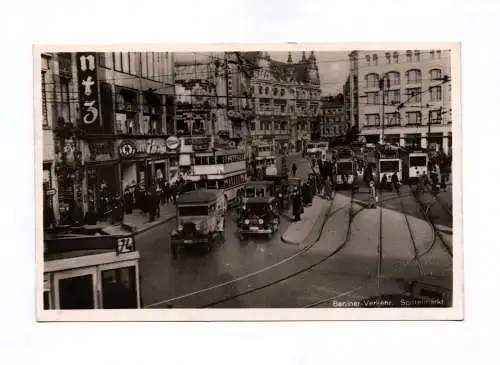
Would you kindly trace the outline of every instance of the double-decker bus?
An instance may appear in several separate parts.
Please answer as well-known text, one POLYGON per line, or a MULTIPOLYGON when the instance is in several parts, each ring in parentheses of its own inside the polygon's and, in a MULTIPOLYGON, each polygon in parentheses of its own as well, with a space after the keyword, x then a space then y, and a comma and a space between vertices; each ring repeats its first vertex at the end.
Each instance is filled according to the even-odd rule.
POLYGON ((233 206, 239 204, 239 199, 242 195, 242 191, 247 180, 247 173, 245 151, 237 149, 231 150, 215 150, 199 152, 194 152, 194 164, 192 167, 192 174, 186 177, 187 181, 191 182, 194 188, 198 188, 224 190, 224 194, 228 206, 233 206))

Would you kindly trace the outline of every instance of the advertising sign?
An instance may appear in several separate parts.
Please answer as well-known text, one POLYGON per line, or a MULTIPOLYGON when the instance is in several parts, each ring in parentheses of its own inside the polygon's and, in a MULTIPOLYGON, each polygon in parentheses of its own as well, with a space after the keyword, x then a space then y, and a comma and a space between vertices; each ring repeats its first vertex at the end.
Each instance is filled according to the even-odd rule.
POLYGON ((99 109, 98 98, 97 65, 96 53, 88 52, 84 52, 80 53, 77 53, 78 85, 80 105, 81 120, 82 126, 85 131, 95 132, 100 129, 99 109))

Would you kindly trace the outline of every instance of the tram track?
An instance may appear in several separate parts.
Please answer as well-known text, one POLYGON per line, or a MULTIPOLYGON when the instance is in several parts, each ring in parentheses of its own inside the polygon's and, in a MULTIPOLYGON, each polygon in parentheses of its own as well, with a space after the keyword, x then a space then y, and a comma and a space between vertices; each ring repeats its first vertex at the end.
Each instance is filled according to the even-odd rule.
POLYGON ((342 244, 333 252, 319 261, 303 269, 281 278, 243 292, 238 293, 209 303, 198 307, 201 308, 206 308, 232 300, 266 288, 284 281, 296 276, 315 267, 329 259, 335 255, 347 245, 350 235, 350 230, 352 221, 356 215, 367 208, 363 207, 354 213, 352 208, 355 203, 366 203, 366 201, 355 201, 353 198, 355 193, 351 191, 351 198, 349 203, 332 210, 338 193, 339 192, 335 191, 331 204, 321 223, 320 231, 315 239, 294 254, 282 260, 254 272, 249 273, 233 279, 191 292, 150 304, 146 305, 145 308, 154 308, 163 305, 170 305, 171 308, 175 302, 202 295, 244 280, 247 280, 279 267, 305 254, 315 246, 322 238, 324 228, 329 219, 349 206, 349 214, 348 227, 346 232, 346 236, 342 244))
MULTIPOLYGON (((416 242, 415 241, 414 233, 409 221, 408 216, 404 202, 404 201, 399 192, 398 193, 398 194, 402 211, 402 213, 404 216, 405 221, 410 237, 411 245, 414 253, 414 257, 413 259, 416 263, 418 268, 421 275, 425 275, 425 271, 421 262, 416 242)), ((435 237, 434 235, 433 243, 431 243, 431 247, 432 247, 435 241, 435 237)))
MULTIPOLYGON (((402 214, 404 215, 411 238, 412 249, 414 252, 414 257, 399 268, 399 272, 415 262, 421 275, 424 276, 425 272, 421 259, 428 254, 434 247, 437 240, 436 231, 432 223, 429 219, 428 211, 429 207, 425 208, 419 205, 425 218, 427 223, 431 227, 432 237, 427 248, 419 253, 416 244, 412 230, 408 220, 406 208, 402 199, 405 197, 415 195, 413 190, 412 194, 404 195, 398 193, 397 198, 401 201, 402 214)), ((391 198, 384 200, 383 192, 380 189, 379 194, 379 212, 379 229, 377 253, 377 289, 380 290, 380 281, 383 279, 393 279, 397 276, 393 274, 387 275, 382 275, 383 251, 383 236, 382 232, 383 226, 383 203, 393 200, 395 198, 391 198)), ((343 297, 350 296, 358 292, 372 282, 370 278, 355 288, 342 293, 338 293, 334 296, 322 299, 313 303, 302 307, 304 308, 312 308, 317 307, 323 304, 328 303, 343 297)))
POLYGON ((439 229, 436 226, 436 224, 430 212, 431 207, 439 201, 435 198, 433 203, 427 205, 420 199, 419 194, 416 190, 412 189, 411 190, 412 193, 419 205, 422 213, 423 213, 427 220, 431 225, 435 234, 441 243, 443 247, 449 255, 451 257, 453 257, 453 249, 447 243, 439 229))
POLYGON ((270 270, 278 267, 306 253, 318 243, 321 237, 321 234, 327 221, 340 211, 346 207, 342 206, 334 210, 331 209, 334 207, 335 199, 338 193, 339 192, 335 191, 331 202, 327 212, 325 215, 321 224, 320 233, 317 237, 298 251, 291 255, 273 264, 256 271, 240 276, 231 280, 223 282, 204 288, 171 298, 156 302, 145 306, 145 308, 152 308, 171 303, 206 293, 229 285, 261 274, 270 270))
MULTIPOLYGON (((231 300, 234 300, 240 297, 245 296, 270 287, 290 279, 308 271, 328 260, 342 250, 347 244, 350 238, 352 221, 357 214, 366 208, 363 207, 355 212, 353 212, 354 198, 353 200, 354 191, 351 191, 351 197, 349 205, 348 220, 348 225, 343 243, 333 251, 321 259, 299 270, 293 272, 280 278, 259 286, 253 288, 212 302, 204 305, 198 308, 207 308, 215 306, 231 300)), ((316 241, 317 244, 322 237, 323 230, 329 218, 326 218, 316 241)), ((344 206, 337 211, 347 208, 344 206)))

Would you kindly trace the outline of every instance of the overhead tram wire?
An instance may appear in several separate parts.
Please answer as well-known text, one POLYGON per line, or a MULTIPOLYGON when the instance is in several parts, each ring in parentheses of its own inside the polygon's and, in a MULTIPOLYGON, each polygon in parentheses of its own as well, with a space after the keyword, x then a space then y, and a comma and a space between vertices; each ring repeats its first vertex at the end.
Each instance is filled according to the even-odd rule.
MULTIPOLYGON (((130 73, 125 73, 122 71, 118 71, 111 68, 100 65, 98 66, 104 68, 111 70, 115 72, 123 73, 126 75, 130 75, 132 76, 121 77, 107 78, 106 81, 129 80, 127 79, 145 78, 141 74, 133 75, 130 73)), ((416 62, 406 61, 398 61, 398 63, 394 63, 394 65, 409 64, 413 64, 418 65, 421 67, 427 63, 432 64, 435 62, 420 61, 416 62)), ((334 59, 328 60, 316 61, 316 64, 321 64, 343 62, 348 62, 352 61, 348 58, 346 59, 334 59)), ((288 68, 295 65, 302 64, 299 62, 295 62, 290 65, 284 62, 273 60, 282 64, 274 64, 271 68, 288 68)), ((175 73, 161 74, 155 77, 167 77, 174 76, 177 74, 175 73)), ((251 66, 250 69, 253 70, 260 70, 264 68, 258 66, 251 66)), ((196 74, 202 75, 206 73, 208 77, 209 71, 201 71, 196 74)), ((203 63, 199 63, 199 65, 207 65, 213 62, 205 62, 203 63)), ((430 53, 430 51, 422 51, 420 55, 430 53)), ((164 81, 151 79, 151 81, 162 83, 164 81)), ((218 57, 213 58, 222 62, 224 60, 218 57)), ((406 52, 399 52, 398 55, 406 55, 406 52)), ((182 66, 194 66, 194 64, 187 64, 185 65, 179 65, 182 66)), ((242 73, 245 71, 239 70, 234 73, 242 73)), ((46 83, 46 85, 55 84, 57 83, 55 82, 51 83, 46 83)), ((375 67, 373 66, 366 66, 366 68, 375 67)), ((374 50, 373 52, 384 52, 382 51, 378 51, 374 50)), ((195 73, 186 73, 186 75, 193 74, 195 73)), ((241 67, 248 67, 246 66, 240 66, 241 67)), ((282 51, 285 53, 288 51, 282 51)), ((173 86, 172 84, 169 85, 173 86)))

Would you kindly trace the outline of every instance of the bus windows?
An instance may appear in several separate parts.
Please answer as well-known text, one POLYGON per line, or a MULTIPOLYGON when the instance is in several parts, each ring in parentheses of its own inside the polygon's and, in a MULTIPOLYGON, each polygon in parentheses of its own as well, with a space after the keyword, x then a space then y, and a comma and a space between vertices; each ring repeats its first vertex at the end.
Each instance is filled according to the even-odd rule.
POLYGON ((387 172, 398 172, 399 170, 399 160, 395 160, 391 161, 380 161, 380 170, 382 173, 387 172))
POLYGON ((102 290, 103 297, 102 300, 104 309, 116 309, 137 308, 138 306, 137 300, 136 277, 136 269, 134 265, 129 267, 124 267, 116 269, 105 270, 101 272, 102 290))
POLYGON ((64 310, 67 309, 95 309, 94 296, 94 290, 93 275, 89 274, 87 275, 77 276, 61 279, 59 281, 59 301, 60 309, 64 310))

